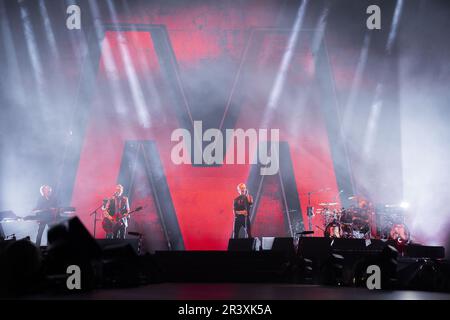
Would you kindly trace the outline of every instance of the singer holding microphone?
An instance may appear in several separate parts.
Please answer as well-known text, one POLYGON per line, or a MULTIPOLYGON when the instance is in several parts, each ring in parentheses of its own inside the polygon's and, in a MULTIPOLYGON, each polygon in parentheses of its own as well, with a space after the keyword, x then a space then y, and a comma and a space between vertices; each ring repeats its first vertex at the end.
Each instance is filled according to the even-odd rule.
POLYGON ((247 238, 252 238, 251 232, 250 213, 250 209, 253 204, 253 200, 252 196, 248 194, 248 191, 244 183, 240 183, 237 187, 237 189, 239 196, 234 199, 233 207, 234 217, 234 225, 232 238, 239 238, 239 232, 242 227, 245 229, 247 238))
POLYGON ((128 217, 127 215, 130 211, 129 202, 127 197, 123 196, 123 186, 119 184, 115 186, 115 192, 112 198, 103 200, 102 210, 104 211, 105 218, 103 222, 103 227, 106 232, 106 239, 125 239, 126 231, 128 224, 128 217))

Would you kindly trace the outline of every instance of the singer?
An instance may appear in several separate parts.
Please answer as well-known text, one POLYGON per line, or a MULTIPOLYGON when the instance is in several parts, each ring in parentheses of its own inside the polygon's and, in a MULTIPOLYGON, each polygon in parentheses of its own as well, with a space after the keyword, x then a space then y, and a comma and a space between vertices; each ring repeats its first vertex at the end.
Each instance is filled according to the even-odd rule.
POLYGON ((252 196, 248 194, 248 191, 244 183, 240 183, 237 187, 237 189, 239 196, 234 199, 233 209, 234 215, 234 219, 233 238, 238 238, 240 230, 242 227, 245 229, 247 238, 252 238, 251 232, 250 213, 250 209, 253 204, 253 200, 252 196))
POLYGON ((103 227, 106 233, 106 239, 125 239, 126 231, 128 224, 128 215, 127 215, 130 211, 129 202, 127 197, 123 196, 123 185, 117 184, 115 190, 113 197, 104 200, 102 208, 104 212, 105 218, 103 221, 103 227))

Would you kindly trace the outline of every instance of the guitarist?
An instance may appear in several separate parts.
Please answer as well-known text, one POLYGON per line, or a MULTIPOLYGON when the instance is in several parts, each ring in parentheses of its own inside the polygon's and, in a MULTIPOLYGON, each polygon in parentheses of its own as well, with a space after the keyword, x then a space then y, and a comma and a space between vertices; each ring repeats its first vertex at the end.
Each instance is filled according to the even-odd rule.
POLYGON ((115 192, 112 198, 105 199, 102 207, 106 219, 112 222, 107 224, 112 228, 105 228, 105 223, 104 226, 106 232, 107 230, 106 239, 125 239, 126 231, 128 224, 128 217, 127 215, 130 211, 129 202, 127 197, 123 196, 123 186, 119 184, 115 187, 115 192))

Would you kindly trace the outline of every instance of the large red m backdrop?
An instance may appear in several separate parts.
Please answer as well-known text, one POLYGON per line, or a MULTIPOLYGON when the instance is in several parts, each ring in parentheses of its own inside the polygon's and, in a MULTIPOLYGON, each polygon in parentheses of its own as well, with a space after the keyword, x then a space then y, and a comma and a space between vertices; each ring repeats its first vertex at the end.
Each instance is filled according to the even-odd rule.
MULTIPOLYGON (((281 2, 271 2, 272 10, 258 10, 258 4, 247 3, 255 9, 215 5, 179 9, 168 6, 164 12, 154 9, 117 17, 124 28, 108 28, 105 20, 105 33, 101 42, 97 77, 82 146, 72 201, 85 225, 93 232, 93 220, 89 213, 106 197, 111 196, 117 183, 123 183, 132 208, 142 205, 144 209, 132 217, 129 230, 143 233, 150 250, 178 249, 196 250, 226 249, 233 227, 232 205, 238 183, 246 182, 257 201, 252 218, 253 236, 288 236, 308 228, 306 209, 309 191, 327 189, 321 193, 312 194, 311 200, 314 207, 320 202, 337 200, 338 188, 320 96, 317 78, 317 62, 312 50, 313 32, 301 30, 274 110, 267 111, 269 101, 292 30, 276 27, 277 15, 281 9, 281 2), (171 133, 178 128, 192 129, 192 121, 202 121, 205 128, 280 129, 280 173, 272 176, 260 176, 257 165, 226 164, 218 166, 173 164, 170 153, 176 143, 171 141, 171 133), (263 116, 269 114, 269 122, 263 125, 263 116)), ((97 224, 96 237, 104 237, 103 229, 97 224)), ((312 220, 313 227, 322 223, 319 215, 312 220)), ((247 150, 247 157, 253 156, 256 150, 247 150)))

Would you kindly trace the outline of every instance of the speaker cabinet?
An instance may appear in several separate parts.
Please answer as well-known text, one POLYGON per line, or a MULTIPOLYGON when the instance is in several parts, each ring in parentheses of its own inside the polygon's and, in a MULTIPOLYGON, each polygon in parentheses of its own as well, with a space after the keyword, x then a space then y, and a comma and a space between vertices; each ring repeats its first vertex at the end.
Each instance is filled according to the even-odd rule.
POLYGON ((318 237, 304 237, 299 239, 298 252, 299 256, 310 259, 326 259, 329 255, 331 251, 331 244, 332 240, 330 238, 318 237))
POLYGON ((294 242, 292 237, 278 237, 274 239, 272 247, 272 251, 284 252, 289 254, 293 254, 295 253, 294 242))
POLYGON ((135 254, 139 254, 139 240, 137 239, 96 239, 97 244, 99 245, 102 250, 111 250, 116 249, 120 247, 130 246, 133 250, 135 254))
POLYGON ((228 247, 228 251, 256 251, 257 249, 257 243, 256 238, 247 238, 243 239, 229 239, 228 247))

